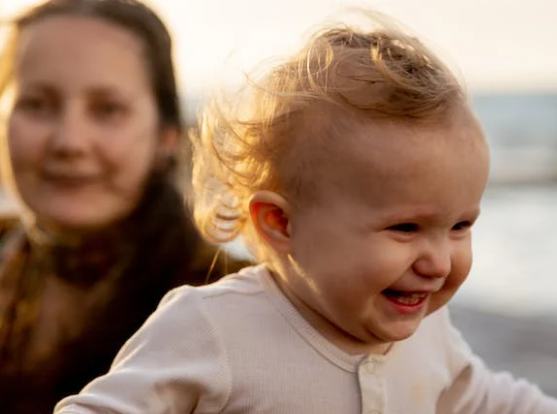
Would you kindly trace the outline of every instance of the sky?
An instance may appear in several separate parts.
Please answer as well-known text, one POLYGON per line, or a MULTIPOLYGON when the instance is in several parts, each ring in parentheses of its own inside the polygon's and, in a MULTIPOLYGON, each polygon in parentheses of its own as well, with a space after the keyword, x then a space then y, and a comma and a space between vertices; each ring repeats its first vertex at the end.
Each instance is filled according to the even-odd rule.
MULTIPOLYGON (((161 15, 168 24, 175 38, 175 55, 180 81, 189 93, 203 93, 229 79, 223 74, 247 71, 262 59, 284 55, 297 47, 312 27, 346 7, 355 6, 371 7, 395 17, 428 42, 460 75, 472 90, 557 90, 557 26, 554 22, 557 18, 557 0, 343 0, 147 0, 161 15)), ((6 16, 36 2, 36 0, 0 0, 0 15, 6 16)))

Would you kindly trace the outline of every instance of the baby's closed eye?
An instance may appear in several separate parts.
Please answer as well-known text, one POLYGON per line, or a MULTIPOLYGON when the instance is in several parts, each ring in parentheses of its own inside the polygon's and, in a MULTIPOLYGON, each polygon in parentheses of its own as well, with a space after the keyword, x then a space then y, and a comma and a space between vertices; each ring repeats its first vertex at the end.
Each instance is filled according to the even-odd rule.
POLYGON ((393 225, 388 227, 387 230, 389 230, 402 233, 413 233, 417 232, 419 228, 418 224, 409 222, 407 223, 402 223, 393 225))
POLYGON ((463 231, 467 230, 471 228, 473 224, 473 221, 467 220, 463 221, 461 221, 454 225, 452 228, 453 231, 463 231))

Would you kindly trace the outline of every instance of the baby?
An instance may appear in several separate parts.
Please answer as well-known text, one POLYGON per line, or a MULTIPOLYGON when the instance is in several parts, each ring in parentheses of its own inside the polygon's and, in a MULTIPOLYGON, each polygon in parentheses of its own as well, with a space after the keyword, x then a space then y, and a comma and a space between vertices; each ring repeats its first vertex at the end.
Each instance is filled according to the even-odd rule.
POLYGON ((195 147, 194 185, 197 192, 195 214, 200 230, 210 240, 221 243, 241 235, 261 263, 204 288, 182 287, 170 293, 147 323, 131 338, 118 355, 110 372, 57 406, 57 414, 127 413, 358 414, 557 414, 557 403, 530 384, 488 370, 451 324, 446 305, 468 275, 471 265, 471 228, 478 217, 489 168, 488 146, 462 87, 441 61, 422 43, 385 19, 369 16, 377 23, 370 31, 342 25, 318 31, 298 53, 246 86, 236 99, 207 110, 195 147))

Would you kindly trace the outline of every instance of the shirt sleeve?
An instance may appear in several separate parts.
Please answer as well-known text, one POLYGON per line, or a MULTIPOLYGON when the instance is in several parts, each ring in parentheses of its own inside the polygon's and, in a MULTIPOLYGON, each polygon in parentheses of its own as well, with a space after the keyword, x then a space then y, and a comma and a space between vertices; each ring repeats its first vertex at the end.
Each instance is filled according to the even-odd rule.
POLYGON ((557 400, 545 395, 534 385, 524 380, 517 380, 508 373, 504 372, 496 373, 487 368, 484 362, 476 355, 472 351, 460 333, 451 323, 447 315, 446 324, 448 343, 451 347, 451 353, 455 376, 452 384, 440 398, 437 411, 440 414, 557 414, 557 400))
POLYGON ((132 336, 119 352, 109 372, 93 381, 82 390, 80 394, 66 398, 57 404, 54 414, 179 414, 209 412, 220 412, 227 400, 230 388, 230 374, 222 343, 214 325, 203 308, 203 299, 196 289, 191 287, 181 287, 167 294, 156 311, 136 334, 132 336))

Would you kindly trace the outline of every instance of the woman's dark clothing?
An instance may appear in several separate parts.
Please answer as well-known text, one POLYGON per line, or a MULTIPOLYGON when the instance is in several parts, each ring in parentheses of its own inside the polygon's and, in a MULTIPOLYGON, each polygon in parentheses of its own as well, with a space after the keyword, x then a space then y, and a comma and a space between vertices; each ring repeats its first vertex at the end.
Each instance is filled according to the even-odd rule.
POLYGON ((152 179, 137 210, 128 219, 109 231, 72 245, 45 239, 38 229, 24 229, 17 219, 0 219, 0 413, 5 414, 51 414, 56 402, 66 396, 79 392, 88 382, 107 371, 117 351, 155 309, 164 294, 174 287, 184 284, 199 285, 237 270, 248 263, 221 256, 214 261, 217 250, 202 241, 188 215, 181 195, 163 179, 152 179), (63 337, 52 356, 33 366, 26 365, 26 350, 33 333, 35 319, 44 281, 48 277, 54 277, 82 292, 101 292, 84 319, 79 321, 80 334, 63 337))

